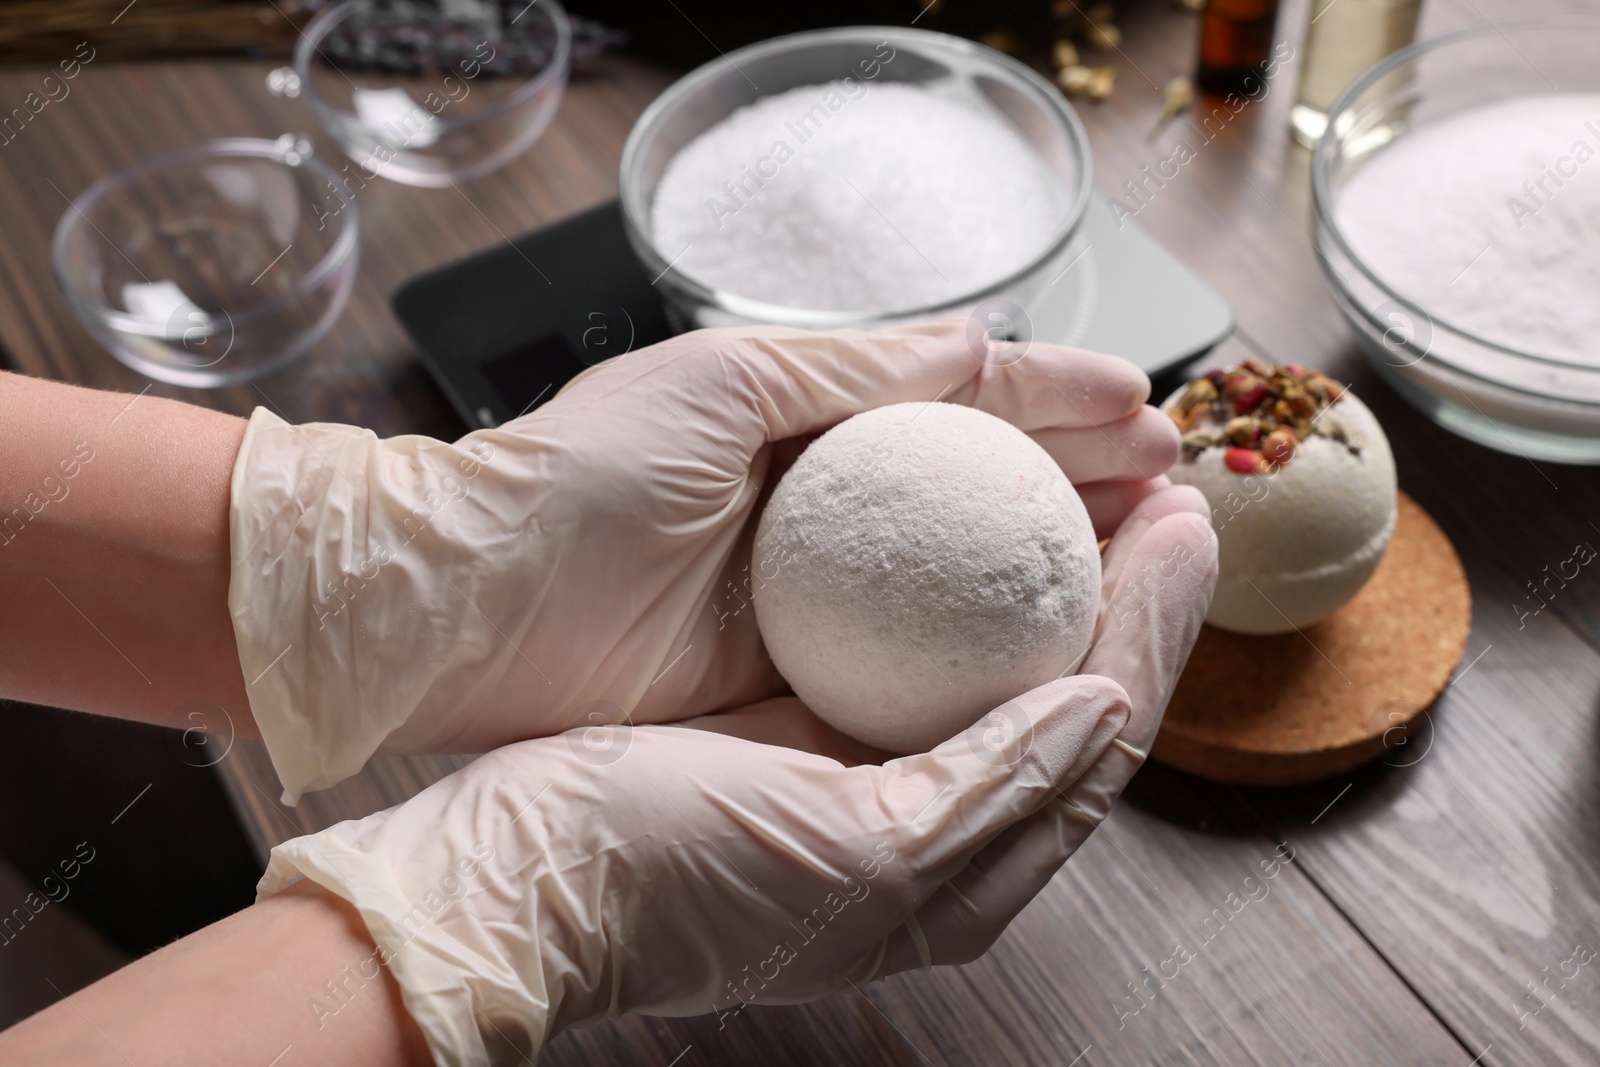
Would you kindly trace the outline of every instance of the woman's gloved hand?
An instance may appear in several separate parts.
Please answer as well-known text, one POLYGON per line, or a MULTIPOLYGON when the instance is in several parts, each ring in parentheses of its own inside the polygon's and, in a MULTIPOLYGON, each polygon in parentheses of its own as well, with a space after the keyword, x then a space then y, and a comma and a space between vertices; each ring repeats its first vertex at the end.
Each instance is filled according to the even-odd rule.
POLYGON ((1079 486, 1098 529, 1109 534, 1137 501, 1159 486, 1179 447, 1171 421, 1145 406, 1149 382, 1139 370, 1116 358, 1036 342, 1020 359, 993 360, 969 341, 963 321, 874 332, 819 333, 768 327, 695 332, 592 368, 545 406, 498 429, 477 431, 452 444, 412 435, 380 441, 372 432, 335 424, 290 425, 261 408, 251 418, 232 479, 230 608, 253 714, 290 801, 355 773, 376 750, 474 752, 583 725, 671 721, 762 700, 784 688, 761 644, 749 602, 760 580, 749 553, 760 499, 809 436, 861 411, 899 401, 940 399, 980 407, 1029 431, 1079 486))
POLYGON ((870 763, 873 753, 821 724, 792 697, 670 726, 585 728, 496 750, 398 807, 276 847, 258 892, 268 896, 305 875, 355 904, 378 946, 377 960, 355 970, 370 979, 380 962, 389 965, 439 1064, 522 1062, 562 1028, 631 1011, 676 1016, 729 1010, 739 1003, 801 1002, 904 969, 967 961, 982 953, 1099 823, 1143 758, 1209 604, 1216 573, 1216 545, 1198 492, 1175 486, 1148 497, 1125 522, 1106 553, 1101 617, 1083 671, 1024 694, 929 753, 870 763))

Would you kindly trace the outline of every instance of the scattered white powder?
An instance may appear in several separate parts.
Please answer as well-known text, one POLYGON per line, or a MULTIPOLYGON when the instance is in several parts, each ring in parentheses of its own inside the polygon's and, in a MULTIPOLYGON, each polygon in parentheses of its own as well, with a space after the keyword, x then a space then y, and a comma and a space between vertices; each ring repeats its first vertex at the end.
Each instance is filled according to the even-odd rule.
POLYGON ((1563 93, 1523 97, 1467 111, 1416 129, 1377 154, 1351 178, 1339 197, 1337 214, 1351 244, 1383 281, 1440 320, 1495 342, 1540 355, 1600 363, 1600 149, 1600 93, 1563 93))
POLYGON ((816 715, 861 741, 898 753, 924 751, 962 731, 1012 698, 1072 670, 1087 649, 1098 606, 1101 567, 1092 525, 1076 491, 1050 456, 1026 434, 998 418, 965 406, 919 402, 891 405, 849 418, 811 444, 778 484, 760 520, 753 548, 754 606, 762 637, 779 671, 816 715))
POLYGON ((1064 184, 1032 147, 1000 117, 909 84, 841 82, 799 88, 759 100, 734 112, 682 149, 667 166, 657 191, 651 219, 656 246, 679 270, 711 287, 780 306, 821 310, 901 310, 951 299, 1008 276, 1042 251, 1069 206, 1064 184))

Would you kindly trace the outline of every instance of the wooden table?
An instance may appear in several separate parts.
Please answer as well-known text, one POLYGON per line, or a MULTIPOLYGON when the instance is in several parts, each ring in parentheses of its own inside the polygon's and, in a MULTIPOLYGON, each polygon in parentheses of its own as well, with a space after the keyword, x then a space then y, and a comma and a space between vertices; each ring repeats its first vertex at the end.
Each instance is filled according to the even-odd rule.
MULTIPOLYGON (((1579 577, 1521 625, 1512 605, 1579 542, 1600 542, 1600 479, 1593 470, 1530 462, 1470 445, 1430 425, 1371 377, 1329 297, 1309 243, 1308 155, 1288 141, 1285 121, 1296 71, 1292 63, 1137 214, 1137 219, 1233 303, 1240 328, 1209 363, 1255 354, 1321 366, 1353 382, 1390 430, 1403 487, 1438 519, 1461 552, 1476 605, 1466 661, 1409 747, 1363 772, 1295 790, 1233 790, 1148 766, 1111 818, 983 960, 966 967, 906 976, 805 1007, 749 1010, 727 1021, 631 1019, 560 1037, 544 1057, 548 1064, 1339 1064, 1600 1063, 1600 754, 1600 578, 1579 577), (1294 857, 1272 881, 1246 880, 1279 848, 1294 857)), ((323 419, 452 438, 464 429, 421 369, 385 303, 401 281, 612 196, 620 147, 632 120, 674 73, 613 57, 573 85, 548 136, 515 166, 457 191, 426 192, 378 182, 361 191, 363 269, 348 311, 309 361, 254 386, 203 394, 156 385, 153 391, 241 413, 266 402, 293 420, 323 419)), ((265 62, 90 63, 65 101, 51 105, 0 153, 0 338, 15 369, 134 393, 149 384, 105 357, 73 319, 49 276, 49 234, 67 199, 104 174, 156 151, 219 135, 271 136, 313 125, 303 105, 264 92, 265 62)), ((1192 65, 1195 18, 1163 0, 1125 3, 1116 98, 1081 110, 1092 138, 1098 186, 1110 193, 1192 133, 1180 123, 1147 140, 1162 82, 1192 65)), ((286 810, 261 750, 241 743, 221 765, 240 815, 259 847, 397 802, 464 761, 438 758, 380 759, 359 777, 286 810)), ((1428 0, 1424 34, 1581 6, 1551 1, 1428 0)), ((0 104, 19 103, 45 71, 17 67, 0 73, 0 104)), ((1304 3, 1287 4, 1278 37, 1298 45, 1306 18, 1304 3)))

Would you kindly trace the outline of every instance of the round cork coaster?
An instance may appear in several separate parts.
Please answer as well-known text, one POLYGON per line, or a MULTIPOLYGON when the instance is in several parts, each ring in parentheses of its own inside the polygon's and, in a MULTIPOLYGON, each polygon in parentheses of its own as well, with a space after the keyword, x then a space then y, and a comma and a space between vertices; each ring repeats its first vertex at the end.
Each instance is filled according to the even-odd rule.
POLYGON ((1424 744, 1419 719, 1443 689, 1463 654, 1470 626, 1470 592, 1461 563, 1445 534, 1420 506, 1400 492, 1396 527, 1386 556, 1360 593, 1335 613, 1298 633, 1249 637, 1204 626, 1172 698, 1152 750, 1152 759, 1215 781, 1253 785, 1294 785, 1340 773, 1410 742, 1424 744))

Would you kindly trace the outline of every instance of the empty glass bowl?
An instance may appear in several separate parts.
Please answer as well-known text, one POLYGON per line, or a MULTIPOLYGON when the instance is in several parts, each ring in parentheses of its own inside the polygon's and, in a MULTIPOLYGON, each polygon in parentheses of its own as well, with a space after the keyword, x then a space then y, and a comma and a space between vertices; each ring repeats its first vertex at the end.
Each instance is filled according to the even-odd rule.
POLYGON ((645 270, 669 301, 669 307, 686 327, 770 323, 816 329, 870 327, 964 314, 992 302, 1016 315, 1063 273, 1059 263, 1083 252, 1080 230, 1092 190, 1089 140, 1079 118, 1059 90, 1023 64, 974 42, 940 33, 914 29, 866 26, 806 31, 750 45, 700 67, 669 87, 638 119, 623 149, 619 185, 627 235, 645 270), (676 265, 683 249, 658 247, 651 218, 661 178, 677 152, 736 110, 763 97, 848 77, 880 83, 909 83, 966 104, 1008 126, 1035 151, 1065 191, 1059 215, 1039 232, 1039 252, 990 284, 931 306, 840 311, 786 307, 758 300, 708 284, 676 265))
POLYGON ((323 11, 307 25, 295 48, 293 66, 272 71, 267 87, 281 96, 306 96, 319 123, 369 178, 377 174, 408 185, 437 188, 492 172, 528 150, 545 131, 559 104, 568 76, 571 36, 568 19, 556 0, 498 0, 462 5, 417 3, 410 0, 345 0, 323 11))
POLYGON ((62 216, 53 235, 53 265, 60 284, 79 319, 118 360, 154 379, 183 386, 212 387, 249 381, 279 369, 307 352, 330 328, 347 303, 358 265, 357 209, 330 166, 312 158, 306 140, 287 135, 279 140, 231 139, 212 141, 150 159, 100 181, 77 198, 62 216))

